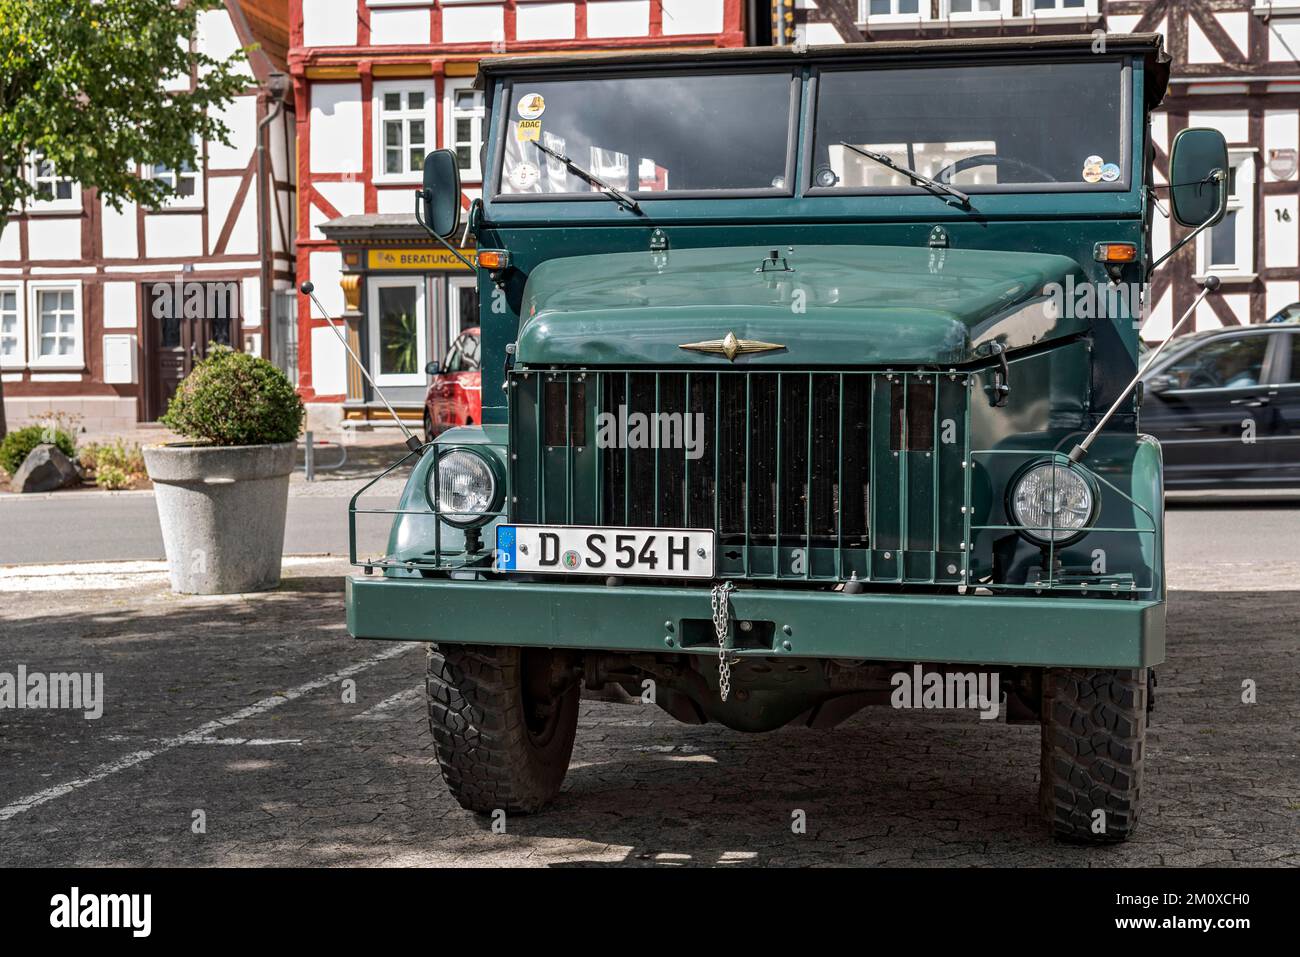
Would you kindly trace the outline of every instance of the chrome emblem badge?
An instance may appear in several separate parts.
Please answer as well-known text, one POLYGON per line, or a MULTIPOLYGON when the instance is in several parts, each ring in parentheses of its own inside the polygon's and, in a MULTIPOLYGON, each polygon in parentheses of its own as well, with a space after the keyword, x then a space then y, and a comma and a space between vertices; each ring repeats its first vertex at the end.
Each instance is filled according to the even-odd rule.
POLYGON ((730 330, 723 339, 681 344, 680 349, 723 355, 731 362, 738 355, 764 352, 786 348, 781 344, 739 338, 730 330))

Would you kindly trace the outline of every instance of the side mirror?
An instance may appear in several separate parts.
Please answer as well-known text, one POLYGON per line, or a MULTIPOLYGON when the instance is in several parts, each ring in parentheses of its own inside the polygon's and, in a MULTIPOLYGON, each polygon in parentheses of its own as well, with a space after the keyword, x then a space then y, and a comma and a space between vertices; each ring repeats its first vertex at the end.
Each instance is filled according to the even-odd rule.
POLYGON ((431 376, 435 376, 441 373, 440 365, 438 361, 430 361, 426 363, 425 374, 431 376))
POLYGON ((1165 374, 1152 376, 1146 383, 1146 390, 1153 394, 1158 395, 1177 387, 1177 381, 1173 376, 1165 374))
POLYGON ((1170 170, 1170 195, 1173 218, 1181 225, 1188 227, 1217 224, 1225 214, 1228 191, 1227 177, 1229 168, 1226 140, 1220 131, 1207 128, 1187 128, 1177 134, 1171 147, 1170 170))
POLYGON ((426 154, 423 173, 423 188, 417 197, 417 211, 422 213, 421 226, 444 240, 458 233, 461 207, 461 194, 458 164, 455 151, 443 149, 426 154))

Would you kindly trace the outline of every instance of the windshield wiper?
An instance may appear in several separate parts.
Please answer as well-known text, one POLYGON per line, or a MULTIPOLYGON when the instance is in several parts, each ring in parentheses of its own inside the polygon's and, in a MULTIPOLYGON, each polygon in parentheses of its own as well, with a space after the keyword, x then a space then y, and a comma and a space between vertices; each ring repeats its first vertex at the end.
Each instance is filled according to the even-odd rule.
POLYGON ((544 145, 537 140, 533 140, 533 145, 562 164, 571 172, 601 190, 604 194, 618 202, 620 206, 625 207, 636 213, 644 215, 637 201, 626 193, 613 186, 594 174, 586 170, 565 155, 544 145))
POLYGON ((961 207, 969 209, 971 205, 969 196, 963 192, 945 184, 931 179, 914 170, 896 163, 885 155, 861 148, 841 140, 839 145, 843 146, 872 160, 892 170, 902 174, 934 191, 950 196, 957 200, 961 207))

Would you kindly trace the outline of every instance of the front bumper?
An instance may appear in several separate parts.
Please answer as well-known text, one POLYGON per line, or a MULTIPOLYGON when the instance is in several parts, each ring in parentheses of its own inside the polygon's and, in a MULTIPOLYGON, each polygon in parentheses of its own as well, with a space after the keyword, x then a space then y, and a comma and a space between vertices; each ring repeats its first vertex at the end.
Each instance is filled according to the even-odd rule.
MULTIPOLYGON (((736 649, 738 655, 1094 668, 1138 668, 1163 662, 1165 649, 1164 601, 963 595, 855 594, 741 588, 730 595, 733 619, 773 622, 771 647, 736 649)), ((346 580, 347 629, 356 638, 494 645, 551 647, 613 652, 717 654, 706 644, 682 647, 685 635, 699 631, 683 624, 711 618, 709 589, 395 578, 356 576, 346 580)))

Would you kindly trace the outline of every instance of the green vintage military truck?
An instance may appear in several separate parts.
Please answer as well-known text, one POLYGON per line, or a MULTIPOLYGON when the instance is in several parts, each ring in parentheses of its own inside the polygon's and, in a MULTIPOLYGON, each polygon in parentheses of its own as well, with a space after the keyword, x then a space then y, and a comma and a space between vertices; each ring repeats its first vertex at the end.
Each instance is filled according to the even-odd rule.
POLYGON ((462 225, 454 154, 430 153, 416 206, 427 229, 440 238, 476 236, 481 305, 483 425, 447 431, 400 463, 411 469, 384 554, 356 555, 355 522, 384 510, 353 500, 355 576, 347 583, 348 630, 357 638, 428 641, 428 711, 443 777, 460 804, 477 812, 536 812, 557 794, 569 766, 582 691, 652 702, 687 725, 715 721, 741 731, 833 726, 867 705, 963 707, 986 677, 1005 720, 1042 722, 1042 814, 1057 836, 1088 841, 1123 840, 1138 821, 1151 671, 1165 656, 1161 448, 1137 428, 1137 295, 1153 266, 1151 220, 1166 205, 1181 225, 1204 228, 1223 214, 1226 155, 1220 134, 1196 129, 1181 136, 1159 178, 1148 122, 1166 87, 1169 62, 1155 34, 630 54, 485 60, 479 78, 489 109, 483 194, 462 225))

